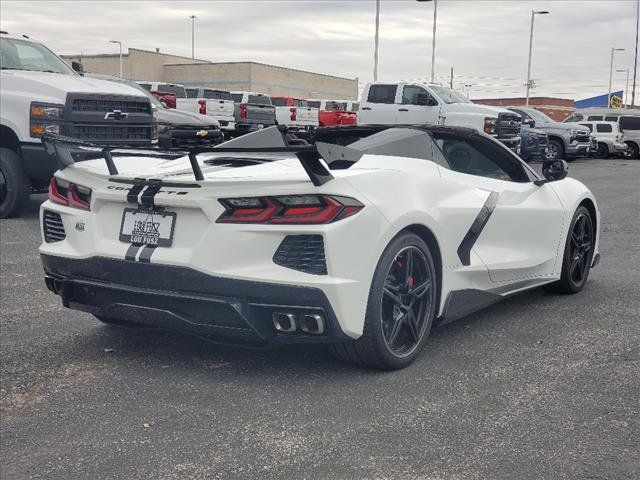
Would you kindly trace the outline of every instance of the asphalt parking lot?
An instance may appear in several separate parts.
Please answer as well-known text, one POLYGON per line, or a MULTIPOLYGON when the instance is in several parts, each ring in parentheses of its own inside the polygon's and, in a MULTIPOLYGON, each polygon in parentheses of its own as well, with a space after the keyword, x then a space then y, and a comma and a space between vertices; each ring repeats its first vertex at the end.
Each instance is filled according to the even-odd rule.
POLYGON ((261 351, 215 346, 193 338, 145 330, 122 330, 104 326, 88 314, 67 310, 44 286, 37 250, 40 241, 36 197, 28 217, 1 221, 1 478, 6 479, 245 479, 616 479, 640 479, 640 224, 640 160, 579 160, 570 164, 570 174, 586 183, 596 195, 603 218, 600 264, 593 272, 583 293, 561 297, 539 289, 510 299, 487 310, 434 331, 423 355, 407 370, 389 373, 362 370, 337 363, 323 347, 291 347, 261 351))

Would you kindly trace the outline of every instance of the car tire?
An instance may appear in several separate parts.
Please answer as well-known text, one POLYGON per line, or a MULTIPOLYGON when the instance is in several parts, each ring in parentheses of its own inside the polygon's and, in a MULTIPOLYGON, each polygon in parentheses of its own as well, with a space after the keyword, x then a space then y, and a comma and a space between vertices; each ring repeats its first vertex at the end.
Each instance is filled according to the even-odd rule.
POLYGON ((564 146, 562 142, 558 140, 554 139, 550 139, 549 142, 547 160, 551 160, 564 159, 565 154, 564 150, 564 146))
POLYGON ((630 141, 628 141, 624 143, 629 146, 628 147, 629 154, 632 159, 639 159, 640 157, 640 150, 639 145, 635 143, 630 141))
POLYGON ((378 263, 370 288, 362 336, 356 340, 329 345, 332 353, 342 361, 364 367, 385 370, 394 370, 403 368, 412 363, 422 350, 427 339, 436 313, 438 285, 432 254, 424 241, 414 233, 403 233, 392 240, 383 253, 378 263))
POLYGON ((560 280, 550 285, 549 289, 558 293, 573 294, 582 290, 588 278, 593 258, 595 243, 595 220, 587 208, 580 206, 576 211, 571 222, 565 245, 562 263, 562 268, 560 280))
POLYGON ((31 185, 23 169, 21 157, 15 151, 5 148, 0 148, 0 218, 7 218, 17 216, 21 213, 24 207, 28 202, 31 191, 31 185))
POLYGON ((598 143, 597 149, 596 152, 596 157, 600 159, 605 159, 609 157, 609 150, 607 145, 603 143, 598 143))

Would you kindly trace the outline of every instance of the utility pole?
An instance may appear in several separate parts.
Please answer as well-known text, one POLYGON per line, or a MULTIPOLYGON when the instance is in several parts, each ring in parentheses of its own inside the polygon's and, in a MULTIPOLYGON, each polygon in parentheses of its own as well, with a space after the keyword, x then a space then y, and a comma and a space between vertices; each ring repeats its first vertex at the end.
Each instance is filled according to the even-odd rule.
POLYGON ((380 0, 376 0, 376 5, 375 28, 374 53, 374 81, 377 81, 378 75, 378 61, 379 39, 379 26, 380 4, 380 0))
POLYGON ((614 59, 614 55, 616 51, 623 51, 626 49, 612 47, 611 49, 610 66, 609 84, 608 93, 608 99, 607 108, 611 108, 611 103, 612 83, 613 71, 614 59))
POLYGON ((454 70, 454 69, 455 68, 451 67, 450 74, 450 88, 453 89, 454 70))
POLYGON ((434 0, 434 9, 433 26, 432 49, 431 72, 431 83, 434 83, 435 77, 435 61, 436 41, 436 37, 437 15, 437 4, 438 0, 434 0))
POLYGON ((538 11, 532 10, 531 14, 530 35, 529 49, 528 64, 527 76, 526 91, 526 104, 528 107, 529 103, 530 89, 533 84, 531 80, 531 73, 532 51, 533 40, 534 24, 534 20, 536 13, 541 15, 545 14, 549 14, 549 11, 538 11))
POLYGON ((636 80, 637 76, 638 47, 638 34, 640 26, 640 0, 637 0, 636 9, 636 30, 635 53, 634 63, 633 84, 632 93, 631 106, 634 107, 635 105, 636 80))
POLYGON ((194 15, 192 15, 188 17, 190 18, 192 22, 191 34, 192 32, 191 39, 191 43, 192 59, 195 59, 194 46, 194 41, 195 35, 194 37, 195 23, 195 19, 198 18, 194 15))

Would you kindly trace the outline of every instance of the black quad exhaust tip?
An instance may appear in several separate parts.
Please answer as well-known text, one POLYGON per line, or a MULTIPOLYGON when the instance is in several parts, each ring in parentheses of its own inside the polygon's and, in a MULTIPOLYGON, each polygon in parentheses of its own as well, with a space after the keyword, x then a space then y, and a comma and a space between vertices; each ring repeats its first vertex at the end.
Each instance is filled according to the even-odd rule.
POLYGON ((323 316, 318 314, 302 314, 299 319, 299 329, 303 332, 309 334, 320 335, 324 333, 325 329, 325 324, 323 316))
POLYGON ((275 312, 272 316, 274 327, 277 331, 285 333, 290 333, 295 332, 297 328, 296 315, 289 313, 275 312))

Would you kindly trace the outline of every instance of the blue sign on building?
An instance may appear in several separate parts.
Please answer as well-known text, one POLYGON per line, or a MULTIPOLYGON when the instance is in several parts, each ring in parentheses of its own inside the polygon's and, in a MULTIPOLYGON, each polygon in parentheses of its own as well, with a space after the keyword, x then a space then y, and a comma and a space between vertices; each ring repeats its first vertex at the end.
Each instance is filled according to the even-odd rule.
MULTIPOLYGON (((574 107, 578 109, 583 108, 595 107, 608 108, 608 94, 603 94, 605 95, 601 95, 585 99, 576 101, 574 103, 574 107)), ((623 94, 623 90, 615 92, 612 92, 611 96, 617 96, 622 98, 623 94)))

